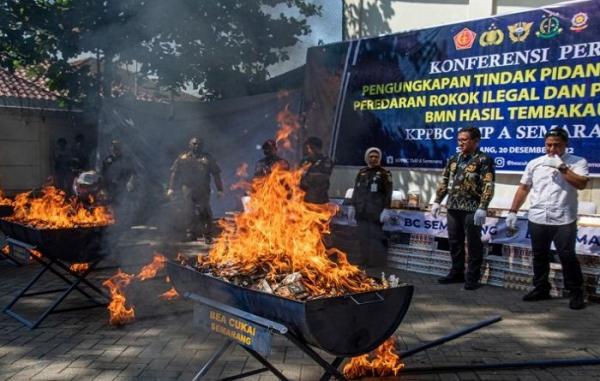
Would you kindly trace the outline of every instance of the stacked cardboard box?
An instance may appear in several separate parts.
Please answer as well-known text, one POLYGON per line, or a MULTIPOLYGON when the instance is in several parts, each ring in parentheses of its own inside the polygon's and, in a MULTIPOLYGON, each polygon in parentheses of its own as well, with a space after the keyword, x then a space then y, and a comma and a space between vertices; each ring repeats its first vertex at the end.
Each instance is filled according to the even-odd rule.
MULTIPOLYGON (((501 255, 490 255, 487 246, 485 252, 481 283, 518 290, 525 292, 531 288, 533 272, 531 248, 522 246, 510 246, 504 245, 502 249, 501 255)), ((397 269, 439 276, 443 276, 447 274, 451 266, 451 258, 449 252, 437 249, 437 243, 432 236, 412 235, 407 244, 397 243, 392 243, 388 253, 388 266, 397 269)), ((586 293, 590 300, 600 301, 600 256, 578 255, 582 268, 586 293)), ((564 291, 561 263, 552 263, 549 277, 552 287, 551 294, 558 297, 563 295, 564 291)))

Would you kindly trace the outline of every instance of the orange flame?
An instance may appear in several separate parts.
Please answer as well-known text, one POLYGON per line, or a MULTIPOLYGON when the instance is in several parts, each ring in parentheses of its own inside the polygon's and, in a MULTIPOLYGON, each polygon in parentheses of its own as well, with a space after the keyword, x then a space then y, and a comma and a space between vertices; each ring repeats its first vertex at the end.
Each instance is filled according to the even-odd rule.
POLYGON ((14 214, 6 219, 13 221, 19 222, 39 228, 51 228, 49 229, 94 226, 102 226, 114 223, 114 218, 106 206, 98 206, 86 207, 75 197, 68 198, 64 192, 52 186, 46 186, 41 191, 41 197, 33 197, 32 192, 25 192, 17 195, 13 203, 14 209, 14 214))
POLYGON ((36 257, 38 258, 42 258, 42 256, 41 252, 38 251, 34 249, 29 249, 29 251, 31 255, 36 257))
POLYGON ((246 191, 250 189, 250 184, 246 179, 248 176, 248 164, 246 163, 242 163, 242 165, 236 169, 236 176, 240 178, 240 180, 230 186, 230 190, 234 190, 239 189, 244 190, 246 191))
POLYGON ((110 290, 111 297, 111 301, 108 308, 110 314, 109 321, 111 325, 117 326, 126 324, 135 320, 135 312, 133 307, 128 307, 124 290, 134 278, 133 275, 127 274, 123 272, 119 269, 116 274, 104 282, 102 284, 110 290))
POLYGON ((290 150, 292 146, 290 139, 291 135, 299 130, 301 126, 298 115, 290 111, 289 110, 289 103, 284 109, 277 114, 276 119, 280 127, 276 134, 276 141, 279 147, 290 150))
POLYGON ((400 370, 406 366, 401 360, 395 349, 395 338, 392 336, 371 353, 352 358, 351 361, 344 366, 343 371, 344 376, 350 379, 355 379, 363 377, 378 377, 397 376, 400 370))
POLYGON ((164 293, 159 296, 160 299, 163 300, 171 300, 175 299, 179 297, 179 295, 173 286, 171 289, 164 293))
POLYGON ((78 273, 82 273, 86 272, 89 268, 89 264, 87 263, 74 263, 69 267, 70 271, 78 273))
POLYGON ((288 171, 276 165, 268 176, 258 178, 253 181, 248 209, 245 213, 235 215, 232 222, 221 220, 222 233, 207 256, 198 256, 198 265, 202 268, 211 268, 216 275, 223 276, 234 274, 265 274, 267 281, 273 281, 280 275, 298 272, 302 275, 301 281, 308 294, 314 297, 339 295, 351 292, 371 291, 382 287, 358 268, 348 262, 346 254, 337 249, 326 249, 321 236, 329 233, 329 222, 336 212, 336 207, 328 204, 322 205, 304 203, 304 193, 299 186, 302 174, 302 169, 288 171))
POLYGON ((150 264, 145 265, 136 276, 136 280, 137 279, 141 281, 154 278, 160 270, 164 268, 167 260, 164 256, 158 253, 154 253, 153 260, 150 264))
POLYGON ((12 205, 13 203, 14 202, 10 199, 5 197, 2 190, 0 188, 0 205, 12 205))

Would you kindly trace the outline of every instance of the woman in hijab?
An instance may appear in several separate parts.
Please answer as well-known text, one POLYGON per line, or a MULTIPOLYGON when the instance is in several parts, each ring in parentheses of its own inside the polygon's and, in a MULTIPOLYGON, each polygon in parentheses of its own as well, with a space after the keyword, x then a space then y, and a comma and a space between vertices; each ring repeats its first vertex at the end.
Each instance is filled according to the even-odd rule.
POLYGON ((391 172, 380 166, 382 154, 380 149, 376 147, 371 147, 366 150, 364 157, 367 167, 361 168, 356 177, 351 203, 353 207, 359 231, 360 248, 362 257, 362 264, 366 267, 379 267, 385 265, 387 252, 380 216, 385 208, 390 208, 393 187, 392 176, 391 172))

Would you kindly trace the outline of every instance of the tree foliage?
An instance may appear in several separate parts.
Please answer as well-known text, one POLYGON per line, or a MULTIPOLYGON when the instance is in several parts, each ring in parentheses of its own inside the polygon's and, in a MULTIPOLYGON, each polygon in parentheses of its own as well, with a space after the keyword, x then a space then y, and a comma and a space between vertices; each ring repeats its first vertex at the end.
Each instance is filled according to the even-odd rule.
POLYGON ((307 0, 76 0, 0 0, 0 66, 11 69, 21 66, 37 68, 50 79, 50 89, 66 91, 72 99, 89 99, 101 92, 108 93, 111 80, 111 68, 116 63, 138 63, 143 75, 156 76, 160 84, 174 90, 190 84, 207 98, 218 98, 238 85, 264 80, 268 75, 267 68, 271 65, 289 59, 286 49, 296 44, 301 36, 311 33, 306 18, 320 14, 320 8, 307 0), (73 59, 87 55, 101 58, 101 76, 85 65, 72 65, 73 59))

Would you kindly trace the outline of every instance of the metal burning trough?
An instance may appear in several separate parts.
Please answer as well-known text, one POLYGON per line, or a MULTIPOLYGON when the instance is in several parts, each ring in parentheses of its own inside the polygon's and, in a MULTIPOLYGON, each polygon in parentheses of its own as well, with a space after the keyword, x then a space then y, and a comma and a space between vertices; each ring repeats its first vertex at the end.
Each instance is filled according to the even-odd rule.
POLYGON ((34 247, 41 252, 47 257, 71 263, 91 262, 100 258, 102 254, 100 250, 102 235, 107 226, 80 227, 72 228, 37 228, 5 219, 0 219, 0 229, 6 236, 34 247))
POLYGON ((299 339, 336 356, 346 357, 359 355, 373 350, 391 336, 402 321, 410 305, 413 293, 413 285, 406 285, 369 292, 308 300, 302 302, 238 286, 200 272, 192 268, 170 261, 167 265, 169 275, 178 294, 193 293, 286 325, 299 339))

